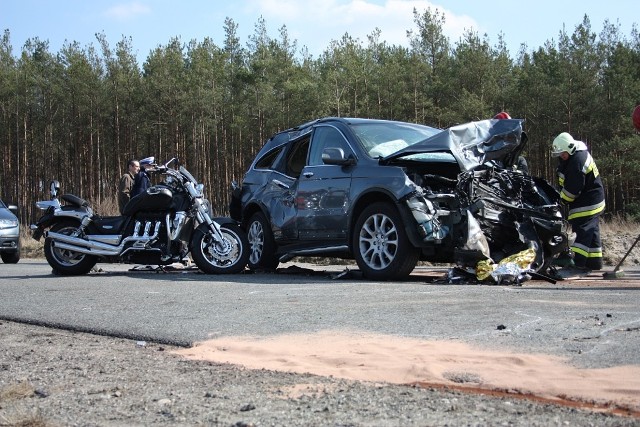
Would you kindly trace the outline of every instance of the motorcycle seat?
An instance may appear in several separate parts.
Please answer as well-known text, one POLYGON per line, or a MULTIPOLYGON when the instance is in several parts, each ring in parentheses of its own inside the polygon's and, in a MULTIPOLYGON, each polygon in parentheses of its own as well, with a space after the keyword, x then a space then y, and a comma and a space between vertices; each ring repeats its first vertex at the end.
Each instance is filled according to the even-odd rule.
POLYGON ((71 194, 65 194, 61 196, 62 200, 71 205, 77 206, 80 207, 88 207, 89 203, 85 200, 81 198, 71 194))

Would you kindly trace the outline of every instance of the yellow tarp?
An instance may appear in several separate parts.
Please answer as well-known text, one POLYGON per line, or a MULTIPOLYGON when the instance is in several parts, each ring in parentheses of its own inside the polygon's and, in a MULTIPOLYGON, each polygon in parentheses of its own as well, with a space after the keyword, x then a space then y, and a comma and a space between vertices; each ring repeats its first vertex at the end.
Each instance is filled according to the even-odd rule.
POLYGON ((534 249, 530 248, 502 259, 498 264, 493 263, 488 260, 479 261, 476 267, 476 277, 480 280, 484 280, 491 276, 491 274, 498 266, 513 263, 517 264, 521 269, 525 271, 529 269, 531 264, 535 259, 536 253, 534 249))

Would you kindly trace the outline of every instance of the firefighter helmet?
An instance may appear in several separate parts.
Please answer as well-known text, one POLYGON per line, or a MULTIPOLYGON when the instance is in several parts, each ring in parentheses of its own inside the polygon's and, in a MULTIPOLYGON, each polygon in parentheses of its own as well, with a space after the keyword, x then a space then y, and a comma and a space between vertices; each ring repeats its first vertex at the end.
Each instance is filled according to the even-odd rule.
POLYGON ((560 156, 561 153, 566 152, 570 155, 573 155, 576 151, 577 147, 577 143, 569 133, 563 132, 556 137, 553 141, 552 146, 552 156, 556 157, 560 156))

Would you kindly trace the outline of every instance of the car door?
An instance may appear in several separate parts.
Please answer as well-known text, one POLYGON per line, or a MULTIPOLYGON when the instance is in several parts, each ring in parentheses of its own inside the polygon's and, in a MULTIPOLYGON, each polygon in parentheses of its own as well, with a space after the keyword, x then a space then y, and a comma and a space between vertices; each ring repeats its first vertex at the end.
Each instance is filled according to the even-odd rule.
POLYGON ((352 166, 329 165, 322 162, 322 151, 327 148, 338 148, 343 150, 346 157, 354 155, 344 135, 336 127, 329 125, 319 125, 314 128, 311 138, 308 158, 306 164, 302 170, 298 181, 295 199, 297 211, 298 240, 322 240, 333 241, 346 239, 348 230, 348 213, 352 166))
POLYGON ((300 175, 307 161, 311 133, 309 132, 294 140, 290 141, 282 157, 276 161, 273 174, 270 179, 268 191, 268 203, 272 230, 276 241, 283 242, 294 241, 298 239, 297 211, 296 198, 300 175))

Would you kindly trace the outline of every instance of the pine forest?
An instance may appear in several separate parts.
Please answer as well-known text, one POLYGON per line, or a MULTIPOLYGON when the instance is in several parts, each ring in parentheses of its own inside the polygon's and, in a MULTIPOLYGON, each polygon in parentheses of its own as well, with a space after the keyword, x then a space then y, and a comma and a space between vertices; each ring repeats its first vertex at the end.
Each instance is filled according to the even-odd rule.
POLYGON ((408 46, 387 45, 376 28, 363 41, 346 34, 335 40, 316 58, 290 38, 285 25, 271 38, 265 20, 259 20, 252 35, 244 43, 237 35, 238 26, 230 17, 224 21, 225 40, 160 40, 141 65, 136 58, 134 40, 124 37, 112 47, 101 32, 88 47, 69 41, 57 52, 51 52, 47 41, 32 37, 14 54, 10 31, 5 30, 0 40, 0 199, 19 206, 21 223, 33 223, 40 213, 34 202, 49 199, 49 181, 58 179, 65 193, 71 193, 90 201, 102 215, 113 215, 119 178, 127 169, 127 160, 153 156, 160 162, 177 157, 203 184, 217 215, 227 215, 232 180, 240 181, 253 157, 271 134, 325 116, 380 118, 413 122, 441 128, 470 121, 486 119, 505 109, 514 118, 522 118, 529 141, 524 153, 531 173, 555 183, 555 159, 550 156, 551 140, 564 130, 588 144, 606 187, 607 215, 640 220, 640 145, 640 135, 634 129, 630 116, 640 101, 640 34, 634 25, 630 34, 621 34, 620 27, 605 21, 602 29, 592 30, 588 15, 569 32, 560 28, 542 47, 522 45, 520 51, 511 56, 502 37, 492 44, 487 37, 468 30, 459 40, 451 40, 443 34, 444 17, 435 10, 414 11, 414 28, 407 28, 408 46))

